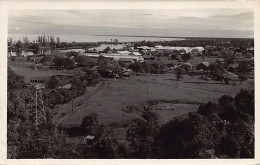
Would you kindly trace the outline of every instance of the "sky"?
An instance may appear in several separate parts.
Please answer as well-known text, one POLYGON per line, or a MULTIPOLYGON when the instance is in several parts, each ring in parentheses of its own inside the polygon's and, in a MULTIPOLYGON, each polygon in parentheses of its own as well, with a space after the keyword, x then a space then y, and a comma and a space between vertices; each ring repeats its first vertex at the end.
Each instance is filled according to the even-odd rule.
POLYGON ((35 36, 39 34, 50 34, 58 36, 67 36, 67 38, 72 38, 76 40, 77 36, 110 35, 130 35, 153 36, 191 37, 213 37, 248 38, 252 38, 254 34, 254 22, 253 11, 249 9, 172 9, 170 10, 12 10, 9 12, 8 23, 8 30, 9 36, 21 38, 20 37, 27 35, 35 36))

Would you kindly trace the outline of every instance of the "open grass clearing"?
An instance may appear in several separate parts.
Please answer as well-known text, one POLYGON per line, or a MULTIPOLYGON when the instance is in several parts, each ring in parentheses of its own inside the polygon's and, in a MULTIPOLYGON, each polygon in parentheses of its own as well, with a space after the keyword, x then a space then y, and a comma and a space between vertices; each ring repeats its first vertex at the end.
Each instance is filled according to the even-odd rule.
MULTIPOLYGON (((175 77, 174 73, 169 74, 157 75, 152 75, 132 76, 127 80, 117 79, 119 80, 107 79, 107 80, 105 85, 89 99, 85 101, 80 105, 74 108, 75 112, 70 114, 63 122, 64 126, 67 127, 80 125, 82 120, 87 114, 94 113, 98 114, 100 122, 106 125, 115 122, 121 122, 122 120, 129 121, 135 118, 139 118, 139 113, 123 113, 122 108, 133 105, 143 104, 148 100, 156 100, 160 99, 171 100, 177 100, 175 99, 201 102, 205 102, 211 101, 216 102, 218 98, 226 94, 233 96, 238 93, 240 89, 250 88, 248 81, 242 82, 242 84, 234 85, 212 84, 213 81, 199 80, 195 77, 192 77, 185 75, 182 81, 177 82, 172 80, 166 80, 175 77), (206 82, 202 84, 192 83, 182 83, 185 82, 191 82, 196 80, 206 82)), ((184 105, 181 107, 176 107, 179 106, 174 104, 176 111, 166 111, 161 113, 161 121, 165 122, 173 117, 190 112, 181 111, 180 109, 189 109, 188 105, 184 105)), ((63 106, 63 112, 71 112, 71 104, 63 106)), ((196 110, 196 108, 191 108, 191 111, 196 110)))

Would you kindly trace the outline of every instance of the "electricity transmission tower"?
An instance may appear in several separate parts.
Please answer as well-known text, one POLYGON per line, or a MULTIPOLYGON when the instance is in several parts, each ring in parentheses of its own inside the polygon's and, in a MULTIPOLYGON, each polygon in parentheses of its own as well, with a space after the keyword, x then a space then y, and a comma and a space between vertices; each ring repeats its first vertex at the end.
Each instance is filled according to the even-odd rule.
POLYGON ((45 89, 45 85, 44 81, 36 79, 32 79, 31 82, 32 83, 35 90, 35 118, 36 128, 38 124, 38 122, 42 121, 46 122, 46 116, 45 111, 43 98, 42 93, 43 93, 42 90, 45 89))

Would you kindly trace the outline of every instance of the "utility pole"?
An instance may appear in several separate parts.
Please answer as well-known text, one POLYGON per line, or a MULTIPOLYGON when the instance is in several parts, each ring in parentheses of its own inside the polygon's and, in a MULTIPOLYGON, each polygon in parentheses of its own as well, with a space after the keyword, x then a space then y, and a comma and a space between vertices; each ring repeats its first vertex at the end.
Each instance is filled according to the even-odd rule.
POLYGON ((74 104, 73 100, 74 100, 72 97, 72 113, 74 111, 73 106, 74 108, 73 104, 74 104))
POLYGON ((159 64, 158 65, 158 76, 160 73, 160 68, 162 60, 163 52, 160 56, 159 60, 160 60, 159 64))
POLYGON ((124 104, 125 104, 123 100, 123 108, 122 112, 123 118, 123 122, 121 123, 124 123, 124 104))
POLYGON ((72 109, 72 113, 74 111, 73 106, 74 108, 73 104, 74 104, 73 100, 75 99, 72 99, 71 103, 72 109))
POLYGON ((116 91, 117 84, 116 75, 114 75, 115 87, 114 86, 115 93, 116 95, 117 89, 116 91))
POLYGON ((147 85, 146 92, 146 96, 148 102, 148 87, 147 85))
POLYGON ((38 116, 37 112, 38 114, 37 110, 38 112, 37 105, 38 107, 37 100, 38 100, 37 97, 37 88, 36 91, 36 102, 35 100, 36 106, 36 128, 38 124, 37 114, 38 116))

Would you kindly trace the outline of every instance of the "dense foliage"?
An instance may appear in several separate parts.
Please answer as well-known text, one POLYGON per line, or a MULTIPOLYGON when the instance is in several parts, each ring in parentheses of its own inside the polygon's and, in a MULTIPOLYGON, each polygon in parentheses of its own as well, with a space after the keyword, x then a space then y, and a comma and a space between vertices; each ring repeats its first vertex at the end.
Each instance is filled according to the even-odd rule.
POLYGON ((77 154, 72 152, 75 151, 69 149, 71 144, 65 142, 64 136, 57 132, 55 124, 52 122, 51 117, 52 113, 48 106, 45 107, 47 121, 45 122, 39 119, 38 121, 38 125, 36 125, 35 120, 35 110, 34 93, 33 89, 26 87, 22 77, 18 76, 8 67, 8 95, 7 118, 7 142, 8 146, 7 150, 8 158, 53 158, 72 157, 77 154))
POLYGON ((130 147, 129 154, 131 158, 173 158, 177 159, 192 158, 254 158, 254 93, 242 90, 233 98, 230 96, 225 95, 219 99, 218 103, 209 102, 205 104, 200 105, 197 112, 179 117, 173 119, 163 126, 159 127, 156 121, 158 116, 148 109, 144 110, 144 113, 141 115, 142 119, 137 119, 133 121, 134 124, 128 129, 128 139, 130 143, 130 147))

